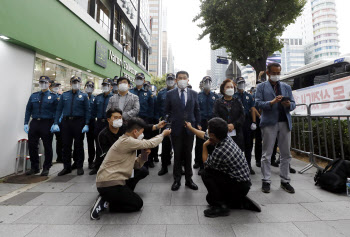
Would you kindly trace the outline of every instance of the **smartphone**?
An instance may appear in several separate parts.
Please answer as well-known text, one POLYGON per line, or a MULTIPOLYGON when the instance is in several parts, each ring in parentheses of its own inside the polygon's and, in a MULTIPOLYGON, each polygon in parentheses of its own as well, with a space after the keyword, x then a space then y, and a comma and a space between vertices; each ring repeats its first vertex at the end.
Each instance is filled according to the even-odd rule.
POLYGON ((141 152, 141 160, 146 162, 148 159, 148 155, 145 149, 142 149, 141 152))
POLYGON ((290 101, 290 97, 283 97, 281 101, 281 102, 286 101, 290 101))

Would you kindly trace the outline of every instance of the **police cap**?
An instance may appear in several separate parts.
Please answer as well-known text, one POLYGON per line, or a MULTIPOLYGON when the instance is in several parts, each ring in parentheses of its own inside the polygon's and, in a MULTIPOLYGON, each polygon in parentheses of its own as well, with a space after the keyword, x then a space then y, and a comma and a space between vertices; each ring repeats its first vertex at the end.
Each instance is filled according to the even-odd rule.
POLYGON ((112 80, 109 78, 105 78, 104 80, 103 78, 102 84, 112 84, 112 80))
POLYGON ((85 85, 85 86, 89 86, 94 88, 94 82, 92 81, 87 81, 85 85))
POLYGON ((144 73, 138 73, 135 75, 135 79, 145 79, 144 73))
POLYGON ((176 77, 175 76, 173 73, 168 73, 166 76, 166 80, 175 80, 176 77))
POLYGON ((41 76, 39 80, 39 82, 46 82, 50 83, 50 78, 47 76, 41 76))
POLYGON ((242 77, 238 77, 237 79, 236 77, 235 83, 238 84, 238 83, 245 82, 245 79, 242 77))
POLYGON ((207 81, 212 82, 212 78, 209 76, 205 76, 202 80, 202 82, 206 82, 207 81))
POLYGON ((73 76, 72 78, 71 76, 70 82, 75 82, 76 81, 81 82, 81 78, 77 76, 73 76))

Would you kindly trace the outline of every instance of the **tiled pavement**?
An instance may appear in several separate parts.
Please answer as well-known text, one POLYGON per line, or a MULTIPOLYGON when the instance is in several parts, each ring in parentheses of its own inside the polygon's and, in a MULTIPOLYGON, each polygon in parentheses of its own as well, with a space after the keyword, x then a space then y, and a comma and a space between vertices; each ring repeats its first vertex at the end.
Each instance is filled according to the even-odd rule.
MULTIPOLYGON (((258 213, 244 210, 232 210, 230 216, 211 219, 203 216, 203 211, 207 206, 205 198, 206 190, 196 170, 193 179, 199 186, 199 191, 193 191, 185 188, 183 179, 181 189, 175 193, 170 190, 172 179, 171 172, 167 175, 159 177, 157 173, 161 164, 158 163, 149 176, 139 183, 136 190, 144 200, 144 206, 141 212, 126 214, 110 214, 106 213, 97 221, 90 221, 89 216, 89 210, 97 195, 95 184, 95 176, 89 176, 87 168, 84 176, 76 176, 75 172, 71 175, 60 177, 55 176, 62 167, 61 163, 54 165, 51 171, 51 178, 46 182, 31 186, 0 183, 0 236, 9 236, 13 237, 22 236, 38 237, 43 236, 76 237, 99 236, 149 236, 153 237, 170 236, 198 236, 203 237, 210 236, 266 236, 270 237, 299 236, 350 236, 350 196, 332 194, 315 187, 313 183, 314 169, 304 174, 291 174, 292 184, 296 190, 296 194, 289 194, 279 188, 279 176, 277 168, 273 168, 272 192, 266 195, 260 191, 261 183, 261 173, 258 168, 254 167, 257 174, 252 177, 252 186, 249 196, 261 204, 262 212, 258 213)), ((294 159, 291 164, 299 170, 306 164, 294 159)))

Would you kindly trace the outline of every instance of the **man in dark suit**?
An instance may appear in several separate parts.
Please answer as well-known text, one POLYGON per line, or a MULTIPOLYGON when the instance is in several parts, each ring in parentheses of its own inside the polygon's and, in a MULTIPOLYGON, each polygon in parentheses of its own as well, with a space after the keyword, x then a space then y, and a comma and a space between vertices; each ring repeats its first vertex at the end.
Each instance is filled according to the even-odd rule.
POLYGON ((181 165, 183 159, 185 164, 185 172, 186 186, 194 190, 198 190, 198 186, 192 181, 192 151, 194 138, 194 134, 185 128, 185 121, 189 122, 201 129, 200 124, 200 112, 198 102, 198 93, 189 88, 188 89, 189 74, 185 71, 179 71, 176 75, 176 82, 178 87, 168 92, 167 91, 166 106, 166 113, 170 117, 172 133, 171 137, 174 150, 174 168, 173 170, 174 182, 171 188, 173 191, 177 191, 181 185, 181 177, 182 169, 181 165))

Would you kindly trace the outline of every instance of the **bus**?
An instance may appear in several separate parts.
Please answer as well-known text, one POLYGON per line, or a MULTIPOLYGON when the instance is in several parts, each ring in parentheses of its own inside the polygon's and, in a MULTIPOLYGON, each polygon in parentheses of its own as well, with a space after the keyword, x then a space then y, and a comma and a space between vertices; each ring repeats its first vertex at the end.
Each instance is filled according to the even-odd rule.
MULTIPOLYGON (((348 54, 336 59, 321 60, 307 65, 292 71, 285 75, 281 76, 281 81, 291 86, 296 104, 306 104, 329 101, 350 99, 350 54, 348 54)), ((337 102, 339 103, 334 103, 318 105, 312 105, 312 114, 321 113, 323 114, 350 115, 350 102, 337 102)), ((295 114, 306 114, 306 106, 298 106, 294 113, 295 114)))

